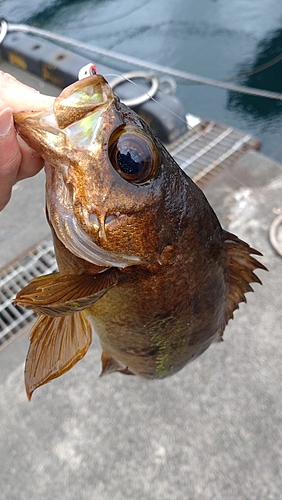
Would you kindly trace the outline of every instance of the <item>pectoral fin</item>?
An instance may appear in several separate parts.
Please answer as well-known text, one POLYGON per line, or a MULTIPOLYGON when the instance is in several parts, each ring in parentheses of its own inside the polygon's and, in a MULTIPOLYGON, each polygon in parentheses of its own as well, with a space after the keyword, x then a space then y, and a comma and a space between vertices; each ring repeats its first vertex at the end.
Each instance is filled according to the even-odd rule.
POLYGON ((226 301, 226 323, 232 318, 234 310, 238 309, 240 302, 246 302, 245 292, 246 293, 253 290, 249 283, 255 282, 261 284, 261 280, 254 273, 254 269, 259 269, 268 270, 265 266, 255 259, 251 254, 262 255, 261 253, 251 247, 246 243, 233 234, 226 231, 224 231, 225 241, 224 243, 227 251, 227 285, 228 287, 226 301))
POLYGON ((27 396, 30 401, 33 391, 37 388, 58 377, 72 368, 86 353, 92 341, 92 327, 84 312, 79 312, 69 316, 59 317, 41 316, 34 325, 30 334, 30 345, 27 356, 25 368, 25 381, 27 396))
POLYGON ((22 289, 17 295, 14 302, 19 305, 50 316, 59 316, 71 314, 82 310, 91 305, 103 296, 105 292, 117 283, 118 279, 118 269, 111 268, 107 270, 97 274, 62 275, 57 273, 39 277, 32 280, 29 285, 22 289))

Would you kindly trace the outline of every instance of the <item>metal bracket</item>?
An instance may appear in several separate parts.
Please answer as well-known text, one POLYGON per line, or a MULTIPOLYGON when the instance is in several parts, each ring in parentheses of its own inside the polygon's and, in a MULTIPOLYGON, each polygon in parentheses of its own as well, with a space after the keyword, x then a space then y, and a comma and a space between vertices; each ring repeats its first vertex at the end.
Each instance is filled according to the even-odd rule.
POLYGON ((8 24, 5 19, 2 18, 0 21, 0 44, 2 43, 8 31, 8 24))

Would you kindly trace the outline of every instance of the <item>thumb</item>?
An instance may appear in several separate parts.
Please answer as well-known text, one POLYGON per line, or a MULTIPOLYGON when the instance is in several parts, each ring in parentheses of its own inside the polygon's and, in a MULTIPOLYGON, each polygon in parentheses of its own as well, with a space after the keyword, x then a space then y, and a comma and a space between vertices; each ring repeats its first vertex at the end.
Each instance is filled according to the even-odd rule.
POLYGON ((14 113, 21 111, 40 111, 52 106, 55 98, 50 96, 41 94, 34 89, 18 81, 14 77, 7 73, 0 71, 0 78, 1 100, 6 102, 7 105, 12 108, 14 113))
POLYGON ((9 200, 11 195, 12 186, 15 184, 21 159, 21 154, 14 129, 13 120, 12 109, 8 107, 2 102, 0 102, 0 148, 1 152, 0 159, 0 210, 2 210, 9 200))

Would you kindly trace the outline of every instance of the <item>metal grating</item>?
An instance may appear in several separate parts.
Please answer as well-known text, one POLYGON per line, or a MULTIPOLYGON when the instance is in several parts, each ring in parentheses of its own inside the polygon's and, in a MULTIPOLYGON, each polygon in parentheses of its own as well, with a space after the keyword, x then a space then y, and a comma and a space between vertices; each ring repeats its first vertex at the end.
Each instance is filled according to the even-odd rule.
POLYGON ((34 312, 13 304, 13 300, 18 291, 28 284, 32 278, 53 272, 57 270, 53 245, 51 239, 47 239, 25 255, 22 259, 18 260, 15 264, 10 266, 0 273, 0 350, 21 331, 23 327, 27 325, 35 316, 34 312))
POLYGON ((178 164, 198 185, 202 185, 218 174, 220 169, 230 167, 235 160, 250 148, 259 149, 261 145, 258 139, 233 128, 224 126, 213 121, 204 121, 183 135, 167 148, 178 164))
MULTIPOLYGON (((249 148, 259 148, 260 144, 257 139, 232 128, 221 125, 211 121, 204 121, 197 125, 167 148, 180 166, 197 184, 201 185, 219 173, 220 169, 228 167, 242 154, 249 148)), ((13 300, 18 291, 28 284, 32 278, 56 271, 57 269, 53 247, 52 240, 48 239, 38 245, 15 263, 0 273, 0 350, 8 345, 10 341, 16 337, 26 325, 32 321, 35 315, 32 311, 14 305, 13 300)))

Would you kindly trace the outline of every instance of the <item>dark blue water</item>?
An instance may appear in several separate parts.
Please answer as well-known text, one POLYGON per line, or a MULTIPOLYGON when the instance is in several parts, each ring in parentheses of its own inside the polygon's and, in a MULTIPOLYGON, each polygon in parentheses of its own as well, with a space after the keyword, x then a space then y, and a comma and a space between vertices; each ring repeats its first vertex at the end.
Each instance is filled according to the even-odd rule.
MULTIPOLYGON (((262 71, 256 72, 282 53, 282 0, 130 0, 60 0, 31 0, 27 3, 20 0, 5 0, 0 3, 1 15, 15 22, 26 22, 80 40, 130 55, 200 75, 221 79, 230 79, 233 83, 282 92, 282 59, 262 71)), ((186 111, 202 117, 208 117, 247 131, 259 137, 263 144, 263 152, 282 162, 281 132, 282 128, 282 102, 256 97, 252 97, 207 86, 178 82, 177 94, 184 103, 186 111)))

